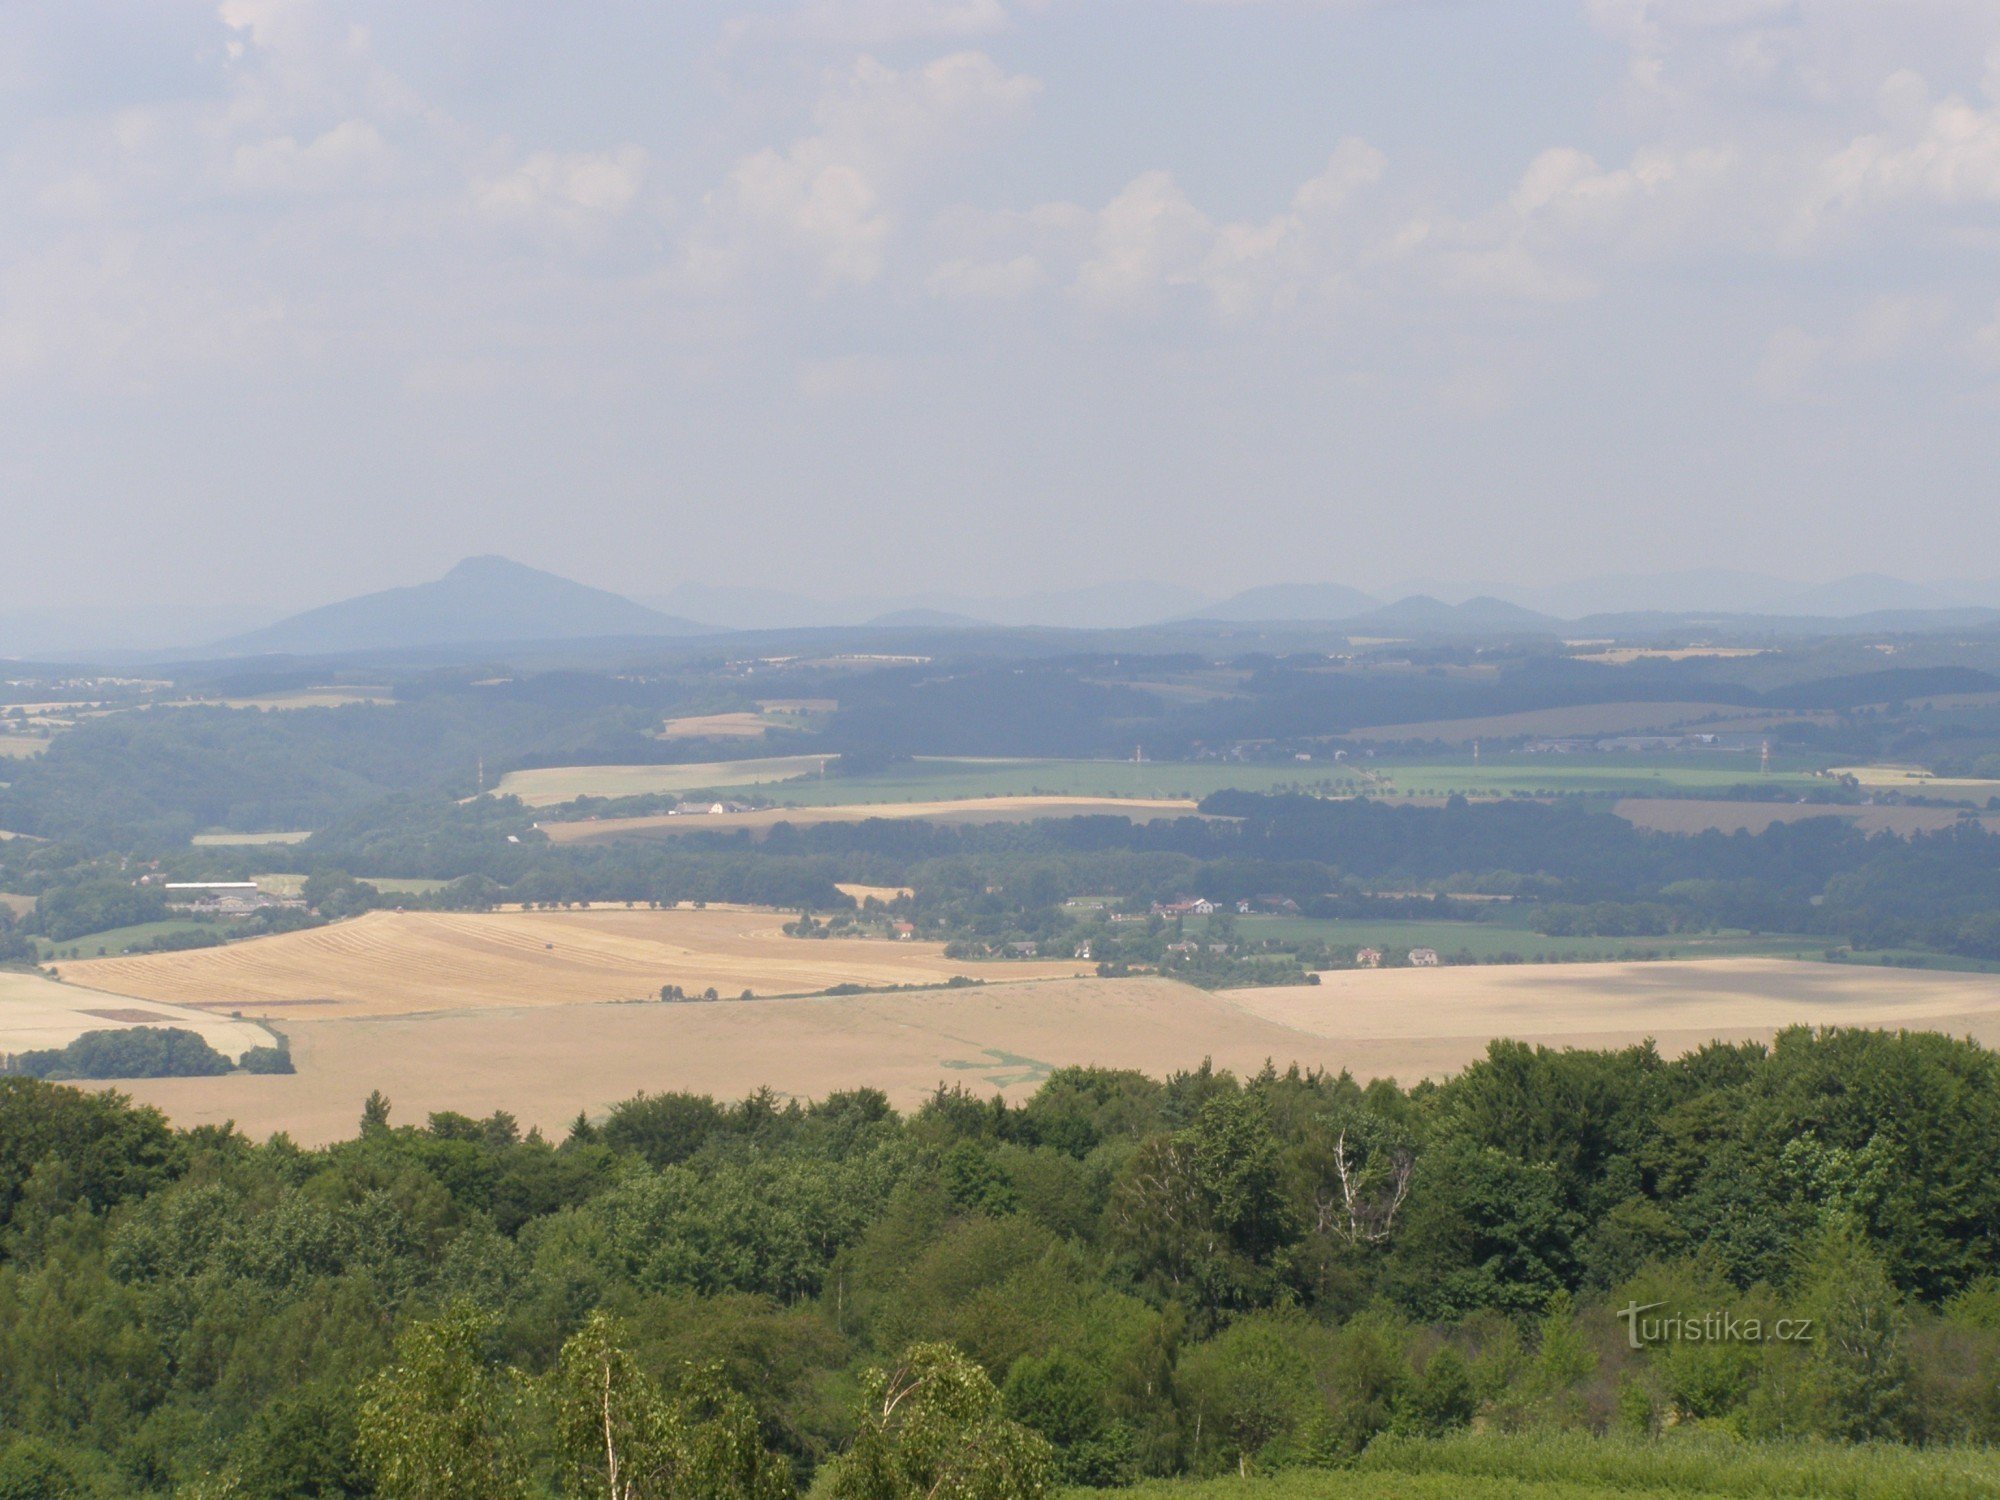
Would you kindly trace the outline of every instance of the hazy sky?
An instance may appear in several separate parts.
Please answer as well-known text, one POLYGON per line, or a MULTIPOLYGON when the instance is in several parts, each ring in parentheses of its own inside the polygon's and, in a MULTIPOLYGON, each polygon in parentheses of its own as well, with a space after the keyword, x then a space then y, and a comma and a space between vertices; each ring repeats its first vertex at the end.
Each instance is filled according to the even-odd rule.
POLYGON ((1412 574, 1553 577, 1716 564, 1811 578, 1875 568, 1917 576, 2000 575, 2000 3, 1912 0, 770 0, 766 1, 16 2, 0 9, 0 504, 6 607, 218 597, 294 605, 434 575, 465 553, 495 551, 638 595, 693 577, 828 592, 1041 588, 1145 576, 1222 590, 1286 578, 1381 585, 1412 574))

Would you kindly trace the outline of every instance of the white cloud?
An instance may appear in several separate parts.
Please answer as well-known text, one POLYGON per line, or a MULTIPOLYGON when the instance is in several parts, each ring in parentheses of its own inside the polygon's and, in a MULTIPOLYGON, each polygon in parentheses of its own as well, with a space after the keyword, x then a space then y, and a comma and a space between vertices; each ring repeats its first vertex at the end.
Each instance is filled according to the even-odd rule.
POLYGON ((725 27, 721 46, 726 54, 777 44, 876 49, 912 41, 935 41, 988 36, 1005 28, 1010 18, 1001 0, 811 0, 790 10, 776 15, 743 18, 725 27))
POLYGON ((1076 291, 1087 304, 1101 309, 1131 312, 1156 310, 1165 291, 1194 285, 1214 242, 1214 227, 1209 217, 1196 208, 1167 171, 1154 170, 1137 177, 1098 213, 1093 236, 1093 254, 1077 274, 1076 291))
POLYGON ((983 53, 960 51, 917 68, 899 71, 865 56, 825 91, 815 111, 816 130, 783 148, 767 147, 739 160, 724 189, 709 198, 710 217, 689 250, 694 264, 708 274, 734 274, 777 244, 803 256, 817 268, 823 286, 870 283, 882 273, 903 200, 931 173, 1025 111, 1041 86, 1030 77, 1008 74, 983 53))
POLYGON ((1842 373, 1890 363, 1912 353, 1948 322, 1951 309, 1949 299, 1939 294, 1888 294, 1873 299, 1830 332, 1817 335, 1795 325, 1779 328, 1770 337, 1753 376, 1753 384, 1765 396, 1778 402, 1822 398, 1829 381, 1842 373))
POLYGON ((579 216, 616 218, 631 208, 645 186, 652 159, 646 149, 628 142, 612 151, 559 153, 545 150, 531 153, 512 170, 476 184, 473 193, 481 210, 500 217, 554 216, 567 220, 579 216))
POLYGON ((1905 71, 1892 75, 1883 88, 1883 112, 1888 128, 1857 137, 1823 164, 1809 209, 1816 217, 1836 209, 1865 212, 1912 203, 1946 207, 2000 202, 2000 104, 1986 109, 1953 94, 1933 102, 1921 76, 1905 71))
POLYGON ((230 157, 229 176, 233 185, 250 192, 311 193, 365 187, 386 181, 393 169, 394 154, 376 126, 363 119, 347 119, 303 143, 292 134, 270 136, 237 144, 230 157))
POLYGON ((940 263, 926 278, 926 287, 932 294, 956 300, 975 301, 1013 300, 1037 289, 1046 282, 1047 276, 1039 260, 1033 254, 1021 254, 1004 261, 983 262, 967 259, 956 259, 940 263))

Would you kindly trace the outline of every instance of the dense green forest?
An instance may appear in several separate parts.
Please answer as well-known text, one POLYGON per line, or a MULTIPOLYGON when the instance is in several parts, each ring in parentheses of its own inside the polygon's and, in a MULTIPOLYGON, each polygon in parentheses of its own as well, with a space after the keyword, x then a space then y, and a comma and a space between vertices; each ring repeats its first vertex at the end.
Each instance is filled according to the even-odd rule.
MULTIPOLYGON (((1852 671, 1852 653, 1771 653, 1771 663, 1700 660, 1609 666, 1552 652, 1545 646, 1398 646, 1388 662, 1316 652, 1211 658, 1200 655, 1005 657, 982 655, 863 672, 789 672, 784 691, 839 702, 830 716, 784 738, 784 751, 875 758, 913 755, 1127 757, 1138 742, 1159 760, 1193 759, 1234 745, 1282 762, 1298 747, 1322 747, 1359 726, 1433 721, 1595 703, 1689 701, 1747 708, 1828 709, 1834 718, 1785 726, 1778 739, 1817 753, 1916 759, 1968 769, 2000 754, 2000 706, 1937 695, 1992 695, 2000 676, 1962 664, 1852 671), (1227 687, 1188 700, 1156 683, 1208 673, 1227 687)), ((743 741, 652 736, 662 716, 754 707, 755 694, 716 662, 695 659, 621 672, 558 670, 516 674, 498 665, 403 674, 390 701, 284 712, 168 703, 86 719, 57 737, 45 754, 13 765, 0 789, 0 828, 80 843, 95 850, 155 854, 181 847, 200 829, 318 829, 399 793, 460 798, 476 790, 481 762, 492 776, 528 766, 709 761, 744 753, 743 741)), ((238 676, 189 683, 211 693, 303 686, 312 676, 238 676)))
MULTIPOLYGON (((735 901, 826 913, 852 908, 837 882, 909 886, 915 893, 896 909, 928 935, 996 951, 1011 942, 1129 944, 1135 939, 1064 903, 1094 896, 1132 913, 1194 893, 1222 903, 1282 896, 1307 916, 1420 916, 1452 922, 1504 917, 1550 935, 1666 935, 1722 930, 1813 934, 1863 951, 1917 945, 1982 961, 2000 959, 2000 838, 1971 823, 1911 837, 1867 836, 1840 819, 1777 823, 1760 833, 1678 835, 1648 832, 1584 802, 1521 799, 1436 806, 1225 792, 1202 803, 1203 817, 1136 823, 1120 817, 1053 819, 1026 825, 955 826, 889 819, 773 829, 766 838, 693 832, 666 841, 554 846, 533 827, 534 815, 510 799, 455 800, 409 793, 378 800, 332 822, 302 845, 268 854, 188 851, 146 867, 183 878, 245 878, 265 861, 290 860, 317 872, 312 904, 331 917, 386 903, 471 908, 503 903, 735 901), (356 887, 344 871, 449 881, 421 897, 356 887), (1509 906, 1377 895, 1412 890, 1508 895, 1509 906)), ((59 942, 166 914, 157 889, 134 886, 131 859, 87 855, 76 844, 0 845, 0 870, 13 889, 39 894, 25 929, 59 942)), ((245 930, 268 930, 294 918, 273 911, 245 930)), ((1126 955, 1137 962, 1158 962, 1158 943, 1126 955)))
MULTIPOLYGON (((1552 1434, 1609 1434, 1666 1465, 1687 1433, 1782 1444, 1865 1441, 1954 1451, 2000 1438, 2000 1058, 1942 1036, 1792 1030, 1770 1047, 1716 1045, 1671 1063, 1649 1049, 1556 1053, 1504 1042, 1454 1080, 1407 1090, 1327 1076, 1061 1072, 1019 1106, 943 1091, 906 1117, 865 1089, 813 1102, 642 1094, 550 1141, 504 1115, 405 1123, 376 1095, 350 1141, 316 1151, 212 1128, 176 1132, 146 1108, 23 1078, 0 1084, 0 1495, 604 1495, 608 1450, 637 1495, 908 1497, 938 1493, 1002 1497, 1168 1476, 1396 1465, 1549 1476, 1552 1434)), ((1901 1467, 1899 1483, 1823 1493, 1986 1493, 1945 1478, 1995 1470, 1983 1456, 1972 1469, 1901 1467)))

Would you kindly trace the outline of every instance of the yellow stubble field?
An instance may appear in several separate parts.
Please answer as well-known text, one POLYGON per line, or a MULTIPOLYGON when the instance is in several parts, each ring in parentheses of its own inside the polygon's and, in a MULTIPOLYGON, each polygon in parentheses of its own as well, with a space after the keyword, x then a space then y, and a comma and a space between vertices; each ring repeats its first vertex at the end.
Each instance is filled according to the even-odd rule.
POLYGON ((1505 1037, 1553 1046, 1620 1047, 1652 1037, 1670 1057, 1715 1040, 1767 1040, 1785 1027, 1804 1024, 1943 1031, 2000 1045, 2000 975, 1916 970, 1758 958, 1362 970, 1325 972, 1319 985, 1227 991, 1227 998, 1258 1019, 1336 1042, 1356 1075, 1413 1078, 1454 1070, 1482 1055, 1490 1038, 1505 1037))
POLYGON ((0 970, 0 1054, 62 1048, 86 1032, 142 1027, 171 1027, 196 1032, 218 1051, 234 1059, 250 1048, 273 1045, 275 1038, 261 1026, 204 1011, 154 1003, 136 1003, 126 996, 92 990, 80 985, 59 983, 35 973, 0 970))
POLYGON ((1330 972, 1318 986, 1207 993, 1170 980, 1069 978, 870 995, 677 1004, 651 1003, 459 1009, 428 1014, 287 1022, 298 1076, 147 1080, 116 1085, 188 1124, 232 1119, 255 1136, 282 1128, 311 1143, 351 1136, 365 1095, 381 1088, 406 1122, 445 1108, 480 1116, 502 1108, 548 1132, 642 1090, 689 1089, 731 1099, 767 1085, 786 1097, 815 1098, 844 1087, 877 1086, 905 1108, 941 1083, 1021 1099, 1059 1066, 1088 1063, 1163 1075, 1210 1060, 1241 1074, 1270 1061, 1409 1081, 1462 1069, 1500 1035, 1555 1046, 1618 1047, 1651 1037, 1671 1056, 1716 1039, 1766 1039, 1788 1024, 1878 1026, 1941 1030, 2000 1043, 2000 977, 1747 960, 1330 972))
POLYGON ((999 979, 1032 979, 1075 975, 1090 966, 1073 961, 970 964, 945 958, 938 943, 855 938, 799 939, 783 934, 788 913, 725 907, 658 910, 600 907, 585 910, 466 913, 378 911, 334 925, 213 948, 65 962, 58 967, 65 980, 105 991, 201 1008, 275 1017, 315 1018, 400 1015, 471 1008, 560 1006, 648 998, 670 983, 694 994, 713 987, 726 996, 812 993, 834 985, 935 984, 965 973, 999 979))
POLYGON ((528 807, 554 806, 582 796, 615 797, 676 793, 720 786, 741 786, 778 782, 820 772, 829 755, 769 757, 749 760, 651 765, 577 766, 526 769, 507 773, 495 789, 501 795, 515 796, 528 807))

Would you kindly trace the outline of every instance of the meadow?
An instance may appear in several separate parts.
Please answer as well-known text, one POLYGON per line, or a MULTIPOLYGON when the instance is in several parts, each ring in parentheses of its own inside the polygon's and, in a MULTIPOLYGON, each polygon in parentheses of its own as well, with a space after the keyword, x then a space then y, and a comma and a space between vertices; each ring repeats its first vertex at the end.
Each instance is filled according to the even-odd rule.
POLYGON ((1794 722, 1811 715, 1756 713, 1737 705, 1709 702, 1623 702, 1616 701, 1527 710, 1479 717, 1371 726, 1350 731, 1348 737, 1357 741, 1383 743, 1426 740, 1464 744, 1476 739, 1503 740, 1528 736, 1618 735, 1684 729, 1711 732, 1757 732, 1776 724, 1794 722))
POLYGON ((1737 1497, 1753 1500, 1984 1500, 2000 1495, 2000 1469, 1991 1450, 1855 1447, 1818 1441, 1768 1442, 1750 1446, 1717 1433, 1674 1432, 1653 1440, 1591 1438, 1579 1433, 1486 1431, 1432 1439, 1378 1439, 1343 1471, 1293 1469, 1269 1476, 1147 1482, 1126 1492, 1135 1500, 1544 1500, 1593 1500, 1613 1496, 1659 1496, 1679 1500, 1737 1497))
POLYGON ((129 948, 163 937, 177 937, 192 933, 213 934, 230 934, 237 930, 233 925, 182 917, 171 917, 163 920, 112 928, 57 942, 38 938, 42 959, 65 958, 87 958, 122 954, 129 948))
POLYGON ((1753 785, 1778 793, 1798 794, 1826 786, 1825 778, 1806 765, 1774 763, 1776 770, 1762 774, 1755 754, 1530 754, 1484 755, 1479 759, 1438 758, 1415 763, 1369 762, 1376 777, 1375 794, 1428 797, 1458 794, 1474 797, 1587 795, 1613 797, 1635 797, 1712 792, 1753 785))
MULTIPOLYGON (((1272 941, 1289 945, 1315 940, 1334 948, 1376 946, 1394 961, 1416 947, 1430 947, 1445 955, 1468 955, 1477 963, 1528 961, 1570 962, 1593 959, 1613 960, 1646 957, 1684 958, 1758 956, 1817 958, 1826 950, 1826 939, 1799 935, 1752 935, 1744 933, 1691 933, 1637 937, 1550 936, 1504 920, 1320 918, 1254 916, 1236 918, 1237 933, 1242 941, 1272 941)), ((1187 921, 1190 932, 1205 930, 1200 918, 1187 921)))

